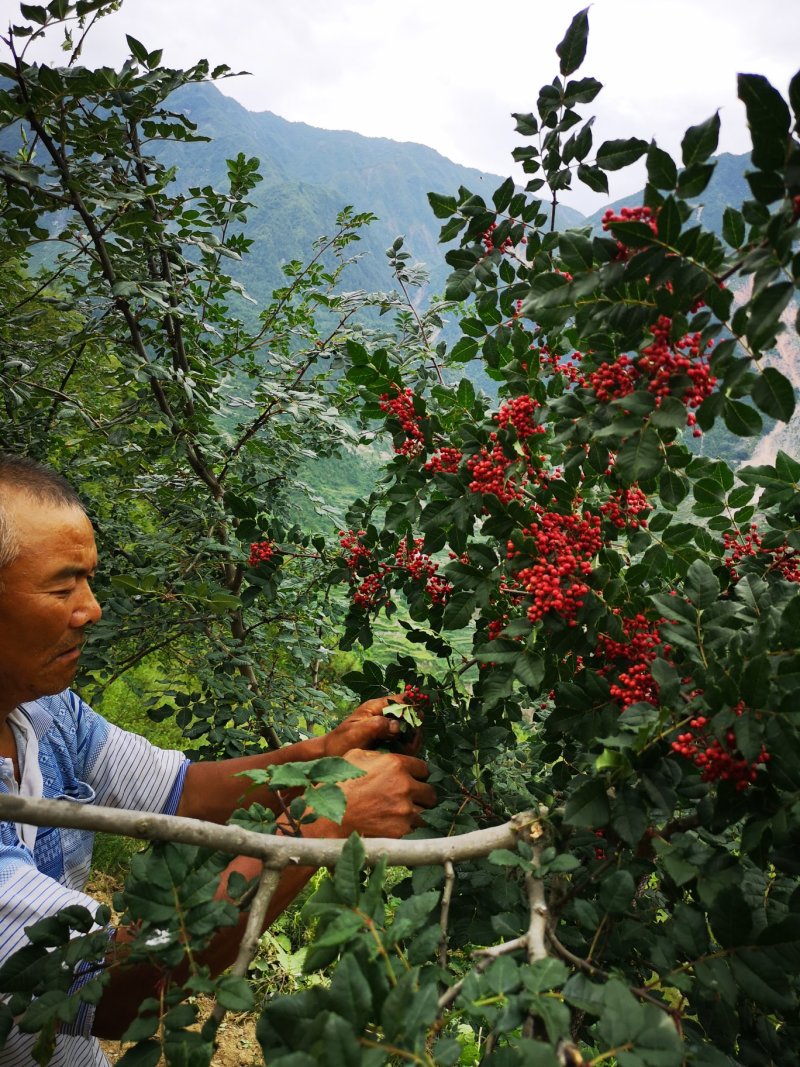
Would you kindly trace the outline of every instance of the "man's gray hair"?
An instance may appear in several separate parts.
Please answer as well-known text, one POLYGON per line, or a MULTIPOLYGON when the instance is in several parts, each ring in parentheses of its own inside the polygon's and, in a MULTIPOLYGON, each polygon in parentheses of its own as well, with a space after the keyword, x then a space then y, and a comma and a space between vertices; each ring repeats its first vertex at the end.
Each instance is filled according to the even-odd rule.
POLYGON ((34 500, 59 506, 85 508, 78 495, 66 479, 52 469, 27 457, 8 453, 0 453, 0 590, 2 590, 2 570, 15 561, 21 549, 14 527, 8 512, 7 503, 10 492, 23 492, 34 500))

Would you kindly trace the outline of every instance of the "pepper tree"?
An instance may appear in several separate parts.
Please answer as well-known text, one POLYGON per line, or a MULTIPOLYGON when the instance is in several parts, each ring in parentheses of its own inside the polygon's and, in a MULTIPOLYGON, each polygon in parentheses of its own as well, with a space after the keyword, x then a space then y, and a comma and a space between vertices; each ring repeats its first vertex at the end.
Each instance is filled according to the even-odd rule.
MULTIPOLYGON (((268 1002, 257 1026, 266 1061, 283 1067, 391 1062, 524 1064, 721 1065, 800 1063, 797 988, 800 936, 797 680, 800 462, 780 451, 771 464, 739 467, 703 453, 704 436, 721 421, 732 434, 757 435, 764 415, 788 422, 795 406, 793 386, 769 358, 798 283, 800 76, 790 83, 789 102, 761 75, 739 75, 739 90, 753 138, 749 200, 726 208, 721 235, 706 230, 695 205, 713 178, 719 116, 686 130, 678 162, 656 144, 629 137, 595 146, 586 108, 602 89, 596 78, 577 76, 587 49, 588 17, 579 12, 557 50, 560 74, 541 89, 534 112, 515 116, 524 144, 514 152, 531 179, 523 192, 509 178, 488 201, 468 190, 430 196, 453 271, 445 296, 465 303, 452 362, 481 361, 498 394, 484 397, 467 378, 430 382, 428 354, 417 370, 398 346, 348 338, 344 381, 359 394, 364 422, 386 427, 395 452, 374 495, 355 504, 332 550, 330 576, 351 594, 343 645, 370 648, 375 616, 383 611, 405 630, 412 651, 385 667, 368 659, 344 680, 362 697, 403 689, 419 711, 439 800, 423 834, 453 841, 453 853, 416 867, 385 896, 385 859, 353 839, 305 911, 316 923, 305 967, 330 969, 330 981, 268 1002), (608 173, 644 157, 648 168, 643 202, 605 216, 601 229, 556 229, 558 199, 577 180, 605 192, 608 173), (460 835, 510 818, 516 844, 476 859, 460 835)), ((146 1025, 131 1033, 144 1063, 164 1049, 170 1062, 209 1062, 214 1029, 190 1039, 182 1016, 165 1014, 160 1043, 146 1025)), ((213 885, 208 858, 173 845, 139 865, 132 885, 169 883, 165 864, 188 886, 213 885)), ((245 581, 256 583, 285 564, 281 537, 256 542, 245 581)), ((163 921, 132 892, 130 907, 148 930, 163 921)), ((168 967, 181 955, 174 938, 168 967)))

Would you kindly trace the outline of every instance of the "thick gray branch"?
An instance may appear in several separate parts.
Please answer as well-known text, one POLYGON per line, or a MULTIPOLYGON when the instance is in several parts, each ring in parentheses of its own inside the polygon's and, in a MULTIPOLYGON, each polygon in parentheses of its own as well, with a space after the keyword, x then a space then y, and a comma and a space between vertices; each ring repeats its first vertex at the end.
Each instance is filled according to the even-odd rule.
MULTIPOLYGON (((40 826, 58 826, 123 835, 137 839, 175 841, 219 850, 232 855, 244 855, 260 858, 268 868, 280 870, 289 865, 318 867, 335 865, 345 842, 340 840, 321 840, 281 837, 257 833, 235 826, 223 826, 183 817, 144 813, 98 806, 85 806, 66 801, 32 799, 0 794, 0 819, 40 826)), ((373 867, 384 854, 390 864, 410 867, 458 862, 485 856, 495 849, 515 847, 517 835, 530 827, 535 818, 531 813, 521 813, 502 825, 457 836, 424 840, 364 839, 367 864, 373 867)))

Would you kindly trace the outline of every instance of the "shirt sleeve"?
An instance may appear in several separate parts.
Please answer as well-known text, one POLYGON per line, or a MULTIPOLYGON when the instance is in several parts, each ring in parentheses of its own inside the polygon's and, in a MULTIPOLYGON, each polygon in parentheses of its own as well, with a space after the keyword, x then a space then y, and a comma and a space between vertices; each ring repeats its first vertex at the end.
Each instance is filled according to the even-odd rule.
POLYGON ((69 692, 68 697, 77 727, 77 747, 82 779, 94 790, 93 804, 146 812, 174 814, 180 800, 186 773, 190 762, 181 751, 160 749, 141 736, 124 730, 109 722, 84 703, 76 694, 69 692))
MULTIPOLYGON (((0 963, 4 963, 14 953, 29 943, 25 930, 36 922, 69 906, 82 905, 94 916, 99 902, 86 894, 66 887, 37 869, 29 850, 21 844, 0 844, 0 914, 2 918, 0 925, 0 963)), ((64 1033, 86 1037, 90 1036, 95 1007, 88 1003, 82 1003, 74 1023, 62 1028, 64 1033)), ((71 991, 76 991, 92 977, 94 965, 82 964, 77 969, 71 991)), ((109 927, 109 938, 113 930, 109 927)), ((0 1052, 0 1063, 4 1061, 0 1052)))

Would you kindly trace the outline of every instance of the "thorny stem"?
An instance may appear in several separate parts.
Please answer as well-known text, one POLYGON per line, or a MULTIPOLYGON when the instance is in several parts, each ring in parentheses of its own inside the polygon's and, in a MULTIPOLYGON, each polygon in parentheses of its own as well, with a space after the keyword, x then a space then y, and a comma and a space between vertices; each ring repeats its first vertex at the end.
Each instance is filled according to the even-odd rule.
MULTIPOLYGON (((560 941, 551 926, 547 933, 548 940, 555 951, 563 959, 591 977, 597 977, 608 980, 612 977, 609 973, 586 960, 579 957, 566 948, 560 941)), ((668 1004, 649 994, 646 988, 629 986, 630 992, 639 999, 647 1002, 663 1011, 676 1021, 676 1013, 668 1004)))
POLYGON ((409 1050, 400 1048, 387 1043, 374 1041, 362 1036, 357 1038, 359 1044, 365 1047, 377 1049, 384 1051, 394 1056, 398 1056, 417 1064, 423 1065, 423 1067, 432 1067, 433 1061, 426 1055, 424 1058, 413 1053, 409 1050))
MULTIPOLYGON (((527 948, 527 936, 523 935, 513 940, 497 946, 477 950, 472 956, 478 960, 470 973, 481 974, 486 971, 499 957, 527 948)), ((439 1016, 454 1001, 460 993, 467 979, 468 975, 447 989, 440 997, 438 1002, 439 1016)))
POLYGON ((589 1061, 587 1067, 591 1067, 604 1061, 615 1057, 621 1052, 630 1051, 636 1046, 630 1041, 610 1049, 589 1061))
MULTIPOLYGON (((265 867, 262 872, 255 895, 252 902, 246 926, 240 944, 236 959, 230 969, 230 974, 237 977, 244 977, 258 949, 259 940, 268 908, 283 872, 265 867)), ((211 1016, 216 1029, 224 1017, 226 1010, 217 1000, 211 1016)))
POLYGON ((447 860, 444 865, 445 883, 442 898, 440 918, 440 926, 441 934, 439 942, 438 960, 440 968, 445 969, 447 964, 448 926, 450 908, 455 879, 455 870, 451 860, 447 860))

